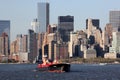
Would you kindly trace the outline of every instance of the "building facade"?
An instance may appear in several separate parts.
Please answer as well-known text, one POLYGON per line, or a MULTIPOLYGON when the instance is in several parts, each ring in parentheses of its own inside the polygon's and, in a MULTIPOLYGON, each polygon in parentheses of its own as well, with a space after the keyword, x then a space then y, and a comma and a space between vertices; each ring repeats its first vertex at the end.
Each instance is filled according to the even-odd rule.
POLYGON ((87 59, 96 58, 96 50, 94 49, 86 49, 88 50, 84 51, 84 58, 87 59))
POLYGON ((10 21, 8 20, 0 20, 0 35, 5 32, 8 36, 10 40, 10 21))
POLYGON ((109 21, 111 25, 112 23, 113 31, 120 31, 120 11, 110 11, 109 16, 109 21))
POLYGON ((46 32, 48 24, 49 24, 49 3, 38 3, 38 15, 37 13, 38 17, 39 27, 40 28, 39 31, 42 32, 46 32))
POLYGON ((68 52, 69 50, 69 57, 74 57, 75 51, 75 46, 78 40, 78 34, 74 32, 71 32, 70 35, 70 40, 69 45, 68 48, 69 46, 68 52))
POLYGON ((34 62, 36 60, 37 56, 37 43, 36 32, 35 34, 33 30, 28 30, 28 59, 30 62, 34 62))
MULTIPOLYGON (((100 22, 99 19, 91 19, 91 21, 92 25, 96 27, 97 29, 101 28, 98 26, 100 26, 100 22)), ((89 26, 88 22, 88 19, 86 19, 86 29, 88 29, 88 24, 89 26)))
POLYGON ((112 47, 110 47, 110 51, 108 52, 113 53, 119 53, 120 55, 120 32, 113 32, 113 36, 112 47))
POLYGON ((70 32, 73 31, 74 31, 74 16, 59 16, 58 19, 58 31, 60 34, 63 41, 63 42, 67 42, 70 41, 70 32))
POLYGON ((39 24, 38 19, 35 19, 31 22, 32 30, 34 30, 35 33, 39 33, 40 32, 39 29, 39 24))
POLYGON ((56 43, 55 45, 54 43, 54 60, 67 59, 69 58, 68 48, 68 44, 64 43, 59 43, 61 44, 56 43))
POLYGON ((37 51, 38 57, 38 59, 42 60, 42 48, 44 37, 45 33, 38 33, 37 41, 38 53, 37 51))
POLYGON ((8 56, 9 55, 8 52, 8 47, 9 41, 8 43, 9 39, 8 41, 8 35, 6 33, 2 33, 1 37, 0 38, 0 56, 8 56))
MULTIPOLYGON (((7 36, 8 34, 8 51, 6 52, 10 52, 10 20, 0 20, 0 35, 2 35, 2 33, 6 33, 7 36)), ((8 54, 9 56, 9 53, 8 54)))

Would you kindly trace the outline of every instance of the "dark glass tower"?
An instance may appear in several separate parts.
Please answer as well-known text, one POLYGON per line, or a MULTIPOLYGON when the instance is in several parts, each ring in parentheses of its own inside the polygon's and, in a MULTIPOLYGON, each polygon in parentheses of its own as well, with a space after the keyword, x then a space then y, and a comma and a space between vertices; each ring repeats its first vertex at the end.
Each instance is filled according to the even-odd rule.
POLYGON ((68 42, 70 39, 70 32, 73 31, 74 31, 74 16, 59 16, 58 19, 58 31, 60 34, 63 41, 64 42, 68 42))
POLYGON ((9 37, 10 39, 10 21, 8 20, 0 20, 0 35, 2 35, 2 33, 6 33, 9 37))

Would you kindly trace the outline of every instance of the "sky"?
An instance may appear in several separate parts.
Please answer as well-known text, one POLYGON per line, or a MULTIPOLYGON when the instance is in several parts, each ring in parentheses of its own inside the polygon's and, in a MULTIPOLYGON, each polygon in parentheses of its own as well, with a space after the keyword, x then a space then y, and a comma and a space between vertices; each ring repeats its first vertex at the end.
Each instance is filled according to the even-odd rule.
POLYGON ((109 11, 114 10, 120 10, 120 0, 0 0, 0 20, 10 20, 11 22, 11 41, 15 40, 17 34, 27 34, 29 28, 30 30, 31 28, 31 23, 33 20, 33 19, 37 18, 37 3, 40 2, 46 2, 46 1, 50 3, 50 24, 57 24, 58 22, 58 16, 64 16, 69 15, 74 16, 74 27, 75 31, 78 30, 85 29, 86 25, 85 27, 86 23, 85 22, 87 18, 98 19, 100 19, 100 26, 103 30, 107 22, 108 24, 109 22, 109 11))

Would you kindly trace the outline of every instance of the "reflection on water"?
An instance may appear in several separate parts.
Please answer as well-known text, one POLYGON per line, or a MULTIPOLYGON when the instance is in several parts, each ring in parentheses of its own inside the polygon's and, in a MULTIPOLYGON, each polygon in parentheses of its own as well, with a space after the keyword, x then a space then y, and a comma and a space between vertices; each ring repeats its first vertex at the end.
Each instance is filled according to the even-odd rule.
POLYGON ((72 64, 71 67, 71 72, 67 73, 68 72, 63 73, 59 73, 47 72, 43 72, 37 71, 35 70, 36 66, 36 64, 0 64, 0 80, 120 80, 120 65, 118 64, 111 65, 105 64, 106 65, 100 64, 72 64))

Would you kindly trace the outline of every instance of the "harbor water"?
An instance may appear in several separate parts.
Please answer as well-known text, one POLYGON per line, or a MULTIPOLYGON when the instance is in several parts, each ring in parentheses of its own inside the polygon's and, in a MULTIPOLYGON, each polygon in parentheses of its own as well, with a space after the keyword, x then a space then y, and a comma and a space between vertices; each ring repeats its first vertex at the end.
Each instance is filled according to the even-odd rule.
POLYGON ((71 71, 69 72, 60 73, 52 72, 47 72, 45 71, 41 72, 36 70, 36 68, 37 64, 0 64, 0 80, 120 80, 120 64, 71 64, 71 71))

